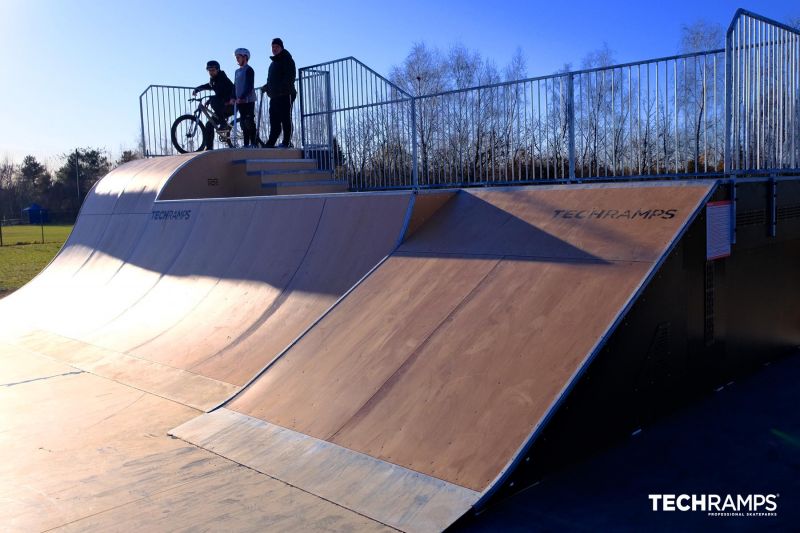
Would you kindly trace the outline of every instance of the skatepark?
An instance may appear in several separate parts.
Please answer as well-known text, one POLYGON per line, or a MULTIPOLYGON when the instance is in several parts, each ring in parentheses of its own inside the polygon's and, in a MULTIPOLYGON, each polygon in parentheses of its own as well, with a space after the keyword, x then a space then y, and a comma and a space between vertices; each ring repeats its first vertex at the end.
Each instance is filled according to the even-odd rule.
MULTIPOLYGON (((800 287, 794 279, 800 265, 800 142, 792 144, 800 125, 800 106, 784 108, 779 156, 730 156, 699 171, 700 159, 669 172, 637 173, 629 159, 621 176, 583 176, 574 151, 553 163, 553 180, 531 165, 530 181, 504 166, 505 179, 434 182, 427 158, 366 187, 367 173, 349 181, 335 160, 333 104, 326 114, 305 106, 303 141, 299 149, 225 149, 186 154, 158 154, 120 166, 99 181, 84 202, 71 236, 53 261, 26 286, 0 301, 0 370, 5 461, 0 489, 5 526, 12 530, 376 530, 427 531, 499 527, 519 491, 532 487, 540 502, 557 497, 537 490, 540 480, 573 474, 568 469, 681 408, 701 402, 709 389, 754 374, 767 363, 791 369, 800 341, 800 287)), ((319 66, 308 69, 311 88, 324 77, 319 66)), ((561 527, 552 514, 540 527, 561 527)), ((786 97, 800 84, 795 70, 786 97)), ((738 11, 733 22, 756 15, 738 11)))

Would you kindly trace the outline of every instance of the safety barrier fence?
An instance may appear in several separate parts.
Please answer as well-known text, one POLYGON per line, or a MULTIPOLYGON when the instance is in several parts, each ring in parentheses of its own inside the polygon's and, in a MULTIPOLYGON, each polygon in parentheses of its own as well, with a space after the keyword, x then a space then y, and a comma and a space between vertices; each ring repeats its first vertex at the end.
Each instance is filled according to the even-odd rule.
MULTIPOLYGON (((188 101, 192 96, 193 87, 158 85, 151 85, 140 95, 141 149, 145 157, 156 156, 174 155, 178 153, 172 142, 171 135, 172 125, 177 118, 186 114, 192 114, 197 108, 197 103, 188 101)), ((256 103, 256 122, 259 127, 259 138, 266 142, 269 131, 268 98, 264 96, 258 99, 256 103)), ((300 146, 300 137, 299 128, 294 129, 291 142, 296 146, 300 146)), ((294 124, 299 124, 299 108, 295 104, 293 112, 294 124)), ((210 95, 210 92, 200 92, 197 96, 210 95)), ((223 147, 215 139, 215 147, 219 148, 223 147)), ((241 147, 241 134, 238 138, 241 147)), ((233 124, 233 117, 228 121, 233 124)))
POLYGON ((726 39, 727 63, 730 67, 727 73, 727 84, 730 96, 728 112, 727 137, 728 169, 732 172, 795 169, 800 166, 800 31, 747 11, 739 10, 728 29, 726 39))
MULTIPOLYGON (((785 173, 798 172, 800 164, 800 31, 741 9, 737 11, 727 33, 726 48, 649 60, 427 94, 411 94, 352 57, 301 68, 298 77, 299 98, 294 108, 295 131, 293 141, 354 190, 596 180, 785 173)), ((142 142, 148 156, 174 153, 169 136, 171 119, 192 110, 186 101, 192 89, 183 87, 152 86, 141 96, 142 142)), ((267 105, 259 106, 262 139, 268 128, 267 105)))

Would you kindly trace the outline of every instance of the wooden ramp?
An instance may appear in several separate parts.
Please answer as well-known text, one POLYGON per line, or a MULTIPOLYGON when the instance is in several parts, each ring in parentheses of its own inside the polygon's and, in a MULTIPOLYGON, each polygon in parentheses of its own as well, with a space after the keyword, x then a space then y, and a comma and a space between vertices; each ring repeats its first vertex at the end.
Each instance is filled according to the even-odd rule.
MULTIPOLYGON (((37 278, 4 301, 0 312, 6 341, 64 361, 79 368, 200 409, 209 409, 231 395, 286 347, 400 242, 412 205, 412 193, 401 192, 367 196, 354 194, 206 198, 208 181, 215 179, 215 191, 247 192, 236 180, 252 180, 261 192, 261 176, 249 176, 240 151, 222 150, 208 153, 144 160, 120 167, 101 180, 87 198, 73 232, 61 252, 37 278), (175 198, 182 191, 187 199, 175 198)), ((273 156, 271 150, 252 151, 261 155, 273 156)))
MULTIPOLYGON (((249 385, 219 409, 174 429, 172 434, 392 527, 412 531, 441 530, 493 491, 525 451, 714 190, 714 183, 676 183, 460 190, 425 223, 412 224, 405 242, 249 385)), ((428 199, 427 213, 436 212, 437 202, 428 199)))

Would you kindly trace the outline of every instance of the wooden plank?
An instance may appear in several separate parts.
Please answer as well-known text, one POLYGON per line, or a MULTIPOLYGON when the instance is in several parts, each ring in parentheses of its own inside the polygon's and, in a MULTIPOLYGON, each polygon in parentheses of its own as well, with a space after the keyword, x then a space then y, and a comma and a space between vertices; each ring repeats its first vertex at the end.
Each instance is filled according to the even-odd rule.
POLYGON ((479 491, 486 488, 513 456, 532 429, 537 426, 645 276, 651 264, 634 262, 595 265, 503 260, 461 308, 452 310, 444 323, 420 349, 410 353, 402 365, 334 436, 331 442, 479 491))
POLYGON ((188 422, 169 433, 323 498, 331 500, 355 512, 404 531, 441 531, 467 511, 478 498, 480 494, 314 438, 222 408, 188 422))
POLYGON ((56 376, 74 373, 80 373, 80 369, 38 354, 30 350, 0 340, 0 387, 6 387, 56 376))
MULTIPOLYGON (((274 306, 278 305, 286 287, 302 263, 319 223, 325 199, 306 199, 288 201, 252 202, 253 212, 251 220, 240 227, 241 245, 232 257, 218 282, 201 302, 182 317, 174 326, 130 351, 134 355, 181 368, 188 369, 200 364, 231 345, 257 323, 260 316, 274 306)), ((260 366, 256 362, 250 375, 243 375, 240 380, 247 380, 260 366)), ((222 227, 232 227, 221 217, 215 223, 222 227)))
POLYGON ((395 530, 251 470, 237 465, 229 465, 209 475, 203 476, 184 484, 70 523, 58 529, 63 532, 108 531, 262 531, 294 533, 300 531, 343 531, 388 532, 395 530))
POLYGON ((76 369, 94 374, 179 403, 204 411, 214 407, 237 391, 239 387, 176 368, 117 352, 45 331, 37 330, 15 340, 18 345, 35 353, 42 354, 67 363, 76 369))
MULTIPOLYGON (((0 345, 0 358, 37 359, 42 379, 0 387, 0 451, 7 460, 0 462, 0 514, 5 531, 40 531, 58 528, 77 530, 172 531, 208 528, 236 530, 270 526, 269 530, 387 530, 384 526, 348 510, 166 435, 167 430, 194 417, 198 411, 86 373, 50 375, 54 370, 64 370, 64 365, 34 354, 6 351, 7 345, 0 345)), ((0 362, 0 383, 13 377, 0 362)))
POLYGON ((410 197, 410 192, 369 197, 351 195, 327 198, 318 229, 303 261, 276 303, 265 310, 255 323, 227 347, 201 363, 191 367, 192 371, 226 382, 243 384, 289 344, 376 264, 391 252, 402 229, 410 197))
POLYGON ((229 408, 254 417, 322 439, 330 439, 371 398, 414 351, 419 348, 455 307, 468 296, 497 263, 497 259, 481 259, 458 261, 440 258, 425 259, 395 256, 390 258, 264 374, 244 393, 229 404, 229 408))

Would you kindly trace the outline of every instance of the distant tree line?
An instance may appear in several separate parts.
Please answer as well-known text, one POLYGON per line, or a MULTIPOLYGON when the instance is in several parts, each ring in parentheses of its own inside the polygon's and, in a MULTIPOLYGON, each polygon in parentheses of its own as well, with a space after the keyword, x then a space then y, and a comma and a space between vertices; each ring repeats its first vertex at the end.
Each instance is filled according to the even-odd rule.
POLYGON ((72 223, 84 199, 96 182, 115 167, 141 157, 137 151, 125 150, 117 160, 111 161, 103 149, 91 148, 79 148, 60 156, 62 164, 54 173, 32 155, 27 155, 19 165, 6 157, 0 164, 0 220, 21 219, 22 210, 34 203, 49 211, 51 222, 72 223))

